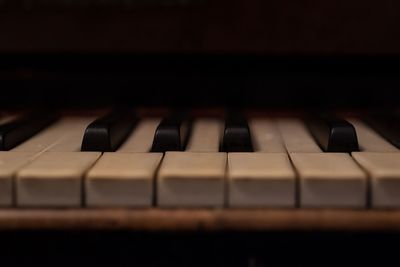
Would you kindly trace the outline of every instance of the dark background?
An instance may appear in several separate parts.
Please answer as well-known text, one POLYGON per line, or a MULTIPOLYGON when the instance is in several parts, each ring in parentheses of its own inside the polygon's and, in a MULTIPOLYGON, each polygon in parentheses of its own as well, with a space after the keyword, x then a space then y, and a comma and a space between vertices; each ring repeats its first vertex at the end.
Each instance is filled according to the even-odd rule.
POLYGON ((1 90, 0 105, 6 107, 47 106, 66 107, 80 107, 87 108, 120 104, 147 106, 190 107, 199 106, 238 106, 250 108, 337 108, 364 109, 388 107, 397 107, 399 95, 399 56, 264 56, 237 54, 214 55, 206 54, 111 54, 107 53, 85 54, 28 54, 9 54, 1 56, 0 69, 0 86, 1 90))
POLYGON ((64 107, 87 107, 120 104, 161 106, 228 106, 233 105, 268 108, 348 108, 395 107, 399 96, 400 30, 400 1, 345 0, 331 1, 290 0, 278 1, 248 0, 171 0, 167 1, 113 0, 54 0, 1 0, 0 5, 0 86, 1 90, 0 105, 8 107, 23 106, 52 105, 64 107))
POLYGON ((353 55, 385 55, 398 54, 400 50, 400 17, 398 13, 400 2, 393 0, 351 0, 322 1, 310 0, 287 0, 275 1, 253 0, 75 0, 0 0, 0 52, 90 52, 169 53, 174 52, 199 53, 247 53, 280 55, 295 54, 308 55, 312 54, 353 55))
POLYGON ((0 236, 2 240, 0 247, 1 251, 1 261, 4 266, 111 266, 192 266, 196 267, 213 266, 224 266, 229 267, 242 266, 246 267, 309 266, 395 266, 398 261, 398 249, 399 235, 395 233, 319 232, 272 232, 268 233, 258 232, 249 233, 243 232, 167 232, 151 233, 119 231, 115 232, 101 231, 42 231, 36 232, 24 231, 22 232, 2 232, 0 236))

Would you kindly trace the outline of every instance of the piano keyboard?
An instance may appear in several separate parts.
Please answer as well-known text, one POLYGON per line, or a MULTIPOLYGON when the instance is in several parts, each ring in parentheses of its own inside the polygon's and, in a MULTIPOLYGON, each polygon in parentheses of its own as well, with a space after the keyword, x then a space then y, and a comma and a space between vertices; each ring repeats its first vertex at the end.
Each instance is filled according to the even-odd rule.
POLYGON ((126 207, 149 208, 234 208, 324 208, 375 209, 400 208, 400 154, 396 142, 384 137, 360 118, 321 117, 312 119, 268 117, 245 117, 239 114, 225 118, 194 117, 173 114, 164 118, 140 117, 119 110, 100 116, 63 116, 56 121, 39 115, 16 117, 3 121, 0 127, 1 146, 0 159, 0 203, 1 207, 46 208, 83 208, 88 207, 105 208, 126 207))

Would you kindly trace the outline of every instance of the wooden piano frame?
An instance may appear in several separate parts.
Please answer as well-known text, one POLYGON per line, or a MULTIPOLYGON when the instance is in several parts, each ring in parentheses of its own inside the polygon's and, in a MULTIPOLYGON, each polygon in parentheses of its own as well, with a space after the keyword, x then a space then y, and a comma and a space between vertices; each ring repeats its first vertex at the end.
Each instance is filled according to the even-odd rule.
POLYGON ((366 210, 322 209, 187 209, 91 209, 84 208, 80 209, 0 209, 0 230, 122 230, 145 231, 150 232, 161 231, 279 231, 400 231, 400 210, 366 210))

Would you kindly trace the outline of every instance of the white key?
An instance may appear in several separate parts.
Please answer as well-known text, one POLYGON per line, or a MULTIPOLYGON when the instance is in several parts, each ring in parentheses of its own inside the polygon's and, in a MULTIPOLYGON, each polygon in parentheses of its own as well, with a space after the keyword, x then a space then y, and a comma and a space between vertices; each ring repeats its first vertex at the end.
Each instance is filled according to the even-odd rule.
POLYGON ((29 207, 77 207, 81 206, 82 200, 82 179, 87 170, 94 164, 101 154, 98 152, 45 152, 17 173, 16 178, 16 201, 18 206, 29 207))
POLYGON ((116 152, 149 152, 151 149, 155 132, 160 122, 160 118, 156 118, 152 119, 145 119, 140 121, 138 125, 134 129, 132 133, 116 152))
POLYGON ((311 135, 306 127, 302 121, 297 119, 278 119, 277 121, 279 130, 286 148, 289 153, 302 152, 322 152, 322 151, 311 135))
POLYGON ((296 176, 286 153, 228 153, 228 205, 234 207, 294 207, 296 198, 296 176))
POLYGON ((253 119, 249 121, 249 125, 252 135, 255 152, 267 152, 282 153, 286 153, 286 149, 276 123, 276 122, 270 119, 262 119, 256 118, 258 119, 253 119))
POLYGON ((69 119, 61 119, 61 120, 50 126, 37 134, 16 147, 11 151, 26 152, 34 152, 38 153, 43 151, 47 149, 51 146, 55 144, 63 135, 66 130, 73 126, 73 122, 69 119))
MULTIPOLYGON (((60 148, 64 145, 58 145, 59 142, 63 143, 71 137, 76 140, 76 132, 81 133, 82 129, 87 126, 89 121, 94 118, 88 118, 68 117, 62 119, 39 133, 21 144, 10 151, 23 152, 34 152, 39 153, 49 149, 54 150, 54 148, 50 148, 56 145, 60 148)), ((72 151, 79 151, 75 145, 72 151)), ((67 151, 71 151, 70 145, 67 145, 68 148, 67 151)), ((65 149, 56 149, 56 150, 60 151, 65 149)), ((80 137, 82 141, 83 135, 80 137)))
POLYGON ((29 162, 35 157, 36 153, 22 152, 1 151, 0 154, 0 206, 11 206, 13 203, 13 178, 16 172, 19 170, 29 162))
POLYGON ((353 208, 361 208, 366 207, 367 195, 367 179, 366 175, 347 153, 292 153, 290 156, 299 176, 300 198, 300 207, 319 207, 332 208, 336 207, 353 208))
POLYGON ((227 157, 226 153, 186 152, 166 152, 158 174, 157 181, 157 189, 158 205, 164 207, 222 207, 224 203, 225 172, 227 157))
POLYGON ((400 208, 400 153, 391 153, 383 152, 385 153, 363 152, 353 152, 352 155, 355 160, 366 170, 370 178, 371 206, 375 208, 400 208))
POLYGON ((360 151, 371 152, 398 152, 399 150, 394 146, 387 141, 372 129, 368 126, 359 120, 355 119, 348 119, 349 122, 352 123, 356 130, 360 151))
POLYGON ((194 123, 190 138, 187 146, 186 151, 195 152, 218 152, 220 145, 220 141, 222 137, 223 128, 223 124, 220 120, 214 119, 199 119, 194 123))
POLYGON ((87 206, 103 206, 107 207, 112 206, 147 207, 151 206, 153 201, 153 186, 156 171, 163 155, 162 153, 104 153, 92 169, 87 173, 85 181, 86 189, 86 202, 87 206))
POLYGON ((86 129, 88 125, 96 119, 96 117, 81 117, 77 118, 71 119, 71 126, 65 130, 63 134, 55 144, 45 151, 47 152, 76 152, 80 151, 84 134, 86 129))
MULTIPOLYGON (((40 155, 44 151, 50 149, 65 137, 71 139, 72 136, 76 136, 77 129, 84 127, 84 124, 90 122, 90 119, 74 118, 65 118, 44 130, 15 148, 8 152, 1 152, 0 157, 0 162, 1 168, 0 172, 1 176, 0 181, 0 204, 5 205, 11 205, 14 197, 12 188, 11 187, 15 174, 20 170, 22 166, 26 165, 40 155)), ((80 130, 77 132, 81 133, 83 131, 80 130)))

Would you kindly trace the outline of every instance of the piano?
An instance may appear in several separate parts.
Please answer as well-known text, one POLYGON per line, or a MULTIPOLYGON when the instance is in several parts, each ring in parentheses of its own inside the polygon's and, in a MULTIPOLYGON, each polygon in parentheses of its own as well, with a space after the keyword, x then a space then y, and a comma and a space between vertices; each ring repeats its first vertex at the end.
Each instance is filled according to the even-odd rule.
POLYGON ((139 1, 89 1, 3 0, 0 4, 1 21, 0 32, 0 163, 0 263, 6 265, 70 266, 78 264, 126 266, 307 266, 394 263, 400 234, 400 112, 398 103, 400 83, 398 25, 396 3, 366 1, 310 3, 306 1, 265 2, 260 0, 216 1, 199 0, 139 1))

